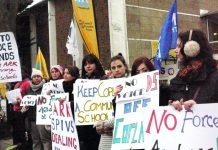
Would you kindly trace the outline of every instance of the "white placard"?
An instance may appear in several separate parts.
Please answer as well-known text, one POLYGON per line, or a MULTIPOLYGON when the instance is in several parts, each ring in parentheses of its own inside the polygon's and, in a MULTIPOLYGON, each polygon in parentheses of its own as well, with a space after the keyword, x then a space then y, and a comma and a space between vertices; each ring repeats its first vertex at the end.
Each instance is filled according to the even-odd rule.
POLYGON ((52 150, 80 150, 79 141, 77 132, 73 116, 71 110, 70 103, 65 101, 63 102, 56 101, 53 105, 52 110, 53 114, 51 115, 52 121, 51 125, 52 137, 52 150))
POLYGON ((6 92, 6 96, 9 103, 16 104, 18 100, 19 101, 22 101, 21 89, 19 88, 17 89, 6 92))
POLYGON ((18 50, 15 38, 14 39, 14 34, 11 32, 3 32, 1 33, 0 34, 0 70, 1 74, 0 75, 0 82, 11 82, 20 81, 22 80, 21 71, 20 61, 19 59, 18 50))

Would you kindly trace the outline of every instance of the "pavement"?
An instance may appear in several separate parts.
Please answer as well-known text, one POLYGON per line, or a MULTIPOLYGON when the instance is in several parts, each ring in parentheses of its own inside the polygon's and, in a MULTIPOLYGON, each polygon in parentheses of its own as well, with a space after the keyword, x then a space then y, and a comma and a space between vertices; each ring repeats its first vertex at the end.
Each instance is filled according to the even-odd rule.
POLYGON ((6 148, 13 145, 13 141, 12 138, 8 137, 8 138, 1 139, 0 142, 0 150, 6 150, 6 148))

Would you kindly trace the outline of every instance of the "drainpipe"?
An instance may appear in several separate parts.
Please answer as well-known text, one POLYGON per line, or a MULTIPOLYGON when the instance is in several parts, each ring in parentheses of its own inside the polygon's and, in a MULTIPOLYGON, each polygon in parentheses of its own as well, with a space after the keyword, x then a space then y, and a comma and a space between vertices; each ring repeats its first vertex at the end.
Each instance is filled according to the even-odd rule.
POLYGON ((48 0, 48 20, 49 36, 49 46, 50 62, 50 66, 55 65, 57 65, 57 49, 56 32, 56 27, 55 10, 55 2, 52 0, 48 0))
POLYGON ((31 45, 30 48, 31 52, 30 50, 31 60, 31 67, 34 68, 35 68, 36 59, 37 53, 37 42, 36 27, 36 22, 35 17, 34 15, 30 15, 30 41, 31 45))

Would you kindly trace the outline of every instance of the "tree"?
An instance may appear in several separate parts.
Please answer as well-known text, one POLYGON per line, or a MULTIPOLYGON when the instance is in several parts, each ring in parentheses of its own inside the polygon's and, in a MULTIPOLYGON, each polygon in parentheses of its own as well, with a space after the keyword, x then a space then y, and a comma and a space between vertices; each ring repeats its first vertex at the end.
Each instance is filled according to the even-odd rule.
POLYGON ((32 0, 0 0, 0 32, 4 32, 11 31, 15 33, 16 29, 16 21, 17 13, 23 9, 28 5, 34 1, 32 0))

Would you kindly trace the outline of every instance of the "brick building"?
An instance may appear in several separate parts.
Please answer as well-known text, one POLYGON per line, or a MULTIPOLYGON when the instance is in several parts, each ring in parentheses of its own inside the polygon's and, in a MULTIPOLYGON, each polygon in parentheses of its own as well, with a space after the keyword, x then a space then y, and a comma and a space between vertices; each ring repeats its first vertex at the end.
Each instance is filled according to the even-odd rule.
MULTIPOLYGON (((134 59, 141 55, 145 55, 149 58, 152 58, 152 41, 157 41, 160 35, 161 28, 167 13, 173 1, 174 0, 161 0, 157 1, 153 0, 103 0, 93 0, 94 14, 99 47, 100 59, 104 67, 107 69, 111 55, 115 55, 119 52, 123 52, 131 67, 131 65, 134 59)), ((71 0, 52 0, 55 10, 55 14, 49 14, 48 1, 46 0, 28 9, 20 15, 18 20, 25 20, 30 23, 29 29, 32 33, 31 22, 35 19, 36 41, 32 36, 29 47, 35 45, 40 46, 46 58, 47 64, 50 64, 52 59, 57 59, 57 64, 65 66, 69 64, 74 64, 71 56, 67 54, 66 43, 70 22, 73 17, 73 10, 71 0), (57 51, 56 58, 50 54, 52 51, 48 49, 52 46, 49 40, 49 15, 55 17, 56 24, 56 47, 57 51)), ((212 46, 217 50, 218 48, 218 22, 217 20, 218 0, 200 0, 193 1, 185 0, 178 0, 178 21, 179 31, 190 30, 188 29, 197 28, 202 30, 207 34, 212 46)), ((18 41, 19 49, 23 61, 22 64, 26 63, 26 58, 32 59, 32 67, 34 64, 34 57, 36 53, 36 46, 31 48, 31 54, 27 50, 23 51, 22 46, 18 41)), ((81 51, 84 55, 87 53, 83 45, 81 51)))

